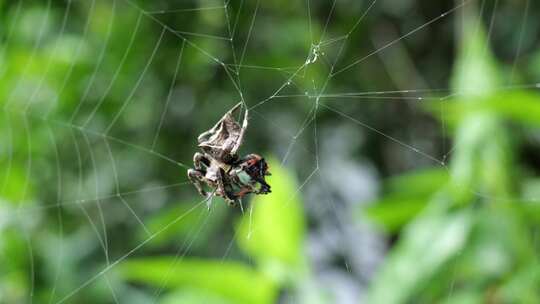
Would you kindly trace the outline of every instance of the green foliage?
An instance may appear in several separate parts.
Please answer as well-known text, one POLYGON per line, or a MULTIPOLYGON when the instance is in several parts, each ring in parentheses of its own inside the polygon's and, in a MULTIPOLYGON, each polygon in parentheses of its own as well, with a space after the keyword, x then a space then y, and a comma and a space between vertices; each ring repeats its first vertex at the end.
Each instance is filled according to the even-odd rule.
MULTIPOLYGON (((512 136, 503 118, 527 125, 534 125, 538 117, 538 97, 526 92, 497 92, 502 83, 498 66, 489 51, 482 29, 475 31, 465 31, 459 57, 456 63, 453 80, 455 96, 448 106, 450 121, 455 129, 455 149, 449 169, 450 179, 433 179, 429 182, 423 181, 424 189, 417 190, 413 181, 429 174, 421 173, 398 178, 398 187, 391 187, 387 197, 366 211, 368 216, 390 231, 399 233, 399 239, 373 282, 368 303, 409 303, 413 302, 474 303, 494 302, 499 303, 536 303, 540 300, 535 237, 527 222, 523 208, 536 208, 536 204, 522 204, 519 197, 516 164, 512 147, 518 143, 516 136, 512 136), (423 201, 425 206, 422 212, 417 212, 423 201), (397 206, 395 215, 390 212, 392 206, 397 206), (401 185, 411 180, 410 188, 401 185)), ((476 24, 473 19, 467 19, 466 25, 476 24)))
POLYGON ((410 224, 404 232, 403 239, 392 251, 387 261, 380 271, 372 286, 371 292, 368 302, 373 303, 405 303, 414 297, 415 293, 420 293, 435 273, 453 258, 458 255, 465 245, 471 229, 471 216, 468 212, 464 211, 453 214, 440 214, 440 212, 430 212, 419 217, 410 224))
MULTIPOLYGON (((215 233, 224 224, 224 218, 228 209, 225 203, 220 201, 216 202, 216 206, 213 207, 211 212, 204 210, 194 213, 187 213, 192 206, 193 202, 189 202, 179 203, 175 206, 161 210, 147 220, 147 227, 150 232, 154 233, 160 230, 168 224, 174 221, 179 214, 186 214, 181 221, 177 221, 166 230, 156 236, 151 245, 151 246, 156 247, 164 246, 179 238, 189 238, 189 236, 196 232, 198 236, 193 242, 193 246, 203 246, 208 240, 209 236, 215 233), (199 230, 195 230, 201 222, 203 226, 199 230)), ((147 236, 146 231, 140 231, 140 241, 146 240, 147 236)))
POLYGON ((216 304, 232 304, 236 302, 226 300, 221 297, 197 290, 182 289, 178 291, 172 292, 164 297, 159 303, 164 304, 197 304, 201 303, 216 304))
POLYGON ((305 265, 303 250, 303 242, 305 225, 300 194, 294 178, 280 166, 276 160, 270 160, 270 165, 272 176, 267 179, 272 186, 272 193, 268 195, 255 197, 252 202, 252 215, 244 217, 239 227, 239 235, 238 239, 240 247, 248 254, 256 259, 259 265, 272 277, 279 281, 302 272, 305 265))
POLYGON ((448 182, 449 174, 447 170, 443 168, 431 168, 428 169, 406 173, 402 175, 391 177, 384 183, 385 192, 391 193, 405 197, 430 197, 448 182))
MULTIPOLYGON (((295 179, 276 160, 269 161, 272 174, 268 181, 272 186, 272 194, 255 197, 251 202, 253 210, 243 216, 238 228, 236 239, 240 248, 256 261, 255 268, 244 263, 204 259, 197 259, 181 257, 156 257, 130 259, 122 264, 119 271, 121 276, 130 281, 147 284, 158 288, 162 287, 177 291, 164 298, 162 303, 175 303, 184 297, 187 304, 209 296, 208 303, 273 303, 276 298, 279 286, 290 283, 300 284, 304 278, 306 262, 302 251, 305 225, 299 194, 295 192, 296 186, 295 179)), ((173 237, 183 236, 188 239, 191 233, 189 228, 193 226, 196 220, 197 215, 188 215, 186 220, 171 226, 157 243, 159 244, 173 237)), ((173 221, 185 209, 176 207, 174 212, 167 211, 155 216, 149 224, 151 230, 155 227, 161 227, 173 221)), ((220 206, 212 206, 211 212, 223 210, 224 203, 220 206)))
MULTIPOLYGON (((529 91, 521 90, 515 90, 510 92, 502 90, 496 90, 493 95, 488 98, 482 97, 476 97, 474 103, 469 102, 458 99, 454 99, 447 102, 445 106, 445 121, 454 127, 464 116, 470 113, 481 112, 488 112, 508 120, 521 124, 526 127, 530 127, 537 128, 540 124, 540 105, 537 95, 529 91)), ((433 104, 433 113, 438 110, 437 106, 433 104)))
POLYGON ((501 83, 501 74, 497 66, 495 59, 490 51, 486 35, 480 20, 475 17, 467 16, 463 24, 463 29, 458 57, 454 67, 453 77, 451 81, 454 92, 461 98, 469 98, 474 99, 480 96, 491 95, 494 89, 499 87, 501 83))
POLYGON ((131 259, 121 265, 119 270, 125 279, 151 285, 157 288, 178 289, 182 288, 204 290, 205 294, 209 294, 234 303, 272 303, 276 295, 276 289, 270 280, 250 267, 241 263, 224 261, 198 260, 190 258, 158 257, 156 258, 149 258, 131 259))
MULTIPOLYGON (((337 303, 316 275, 327 270, 340 272, 361 292, 367 291, 366 303, 540 303, 540 277, 538 231, 540 220, 538 152, 540 52, 534 48, 537 41, 535 23, 540 14, 533 0, 527 21, 515 8, 525 1, 485 2, 483 20, 474 18, 476 1, 470 1, 450 12, 456 1, 311 1, 128 1, 0 0, 0 163, 0 303, 55 303, 76 290, 64 303, 206 303, 215 304, 288 302, 303 303, 337 303), (251 106, 265 99, 266 103, 253 109, 242 153, 267 151, 286 159, 287 169, 276 159, 271 160, 271 195, 251 197, 242 210, 229 208, 217 198, 209 212, 190 184, 182 184, 196 148, 196 137, 241 97, 251 106), (369 186, 381 186, 382 196, 353 213, 363 229, 366 220, 373 224, 390 240, 387 254, 369 260, 382 260, 374 278, 361 267, 342 269, 341 265, 312 265, 304 250, 309 229, 319 229, 318 207, 323 200, 346 195, 338 192, 358 187, 348 176, 360 161, 387 181, 380 182, 374 177, 369 186), (325 199, 312 198, 313 177, 300 186, 295 177, 304 175, 316 162, 319 177, 341 186, 327 185, 325 199), (318 48, 318 59, 284 84, 307 58, 314 59, 313 48, 318 48), (445 163, 434 168, 422 161, 421 150, 445 163), (453 27, 458 26, 457 56, 450 58, 454 45, 453 27), (351 132, 341 133, 351 117, 358 121, 351 132), (214 7, 219 9, 176 11, 176 9, 214 7), (449 96, 432 96, 450 86, 449 96), (493 25, 486 17, 493 10, 493 25), (204 34, 234 39, 213 39, 204 34), (354 164, 341 171, 339 164, 354 164), (342 113, 327 111, 326 104, 342 113), (415 111, 423 107, 430 115, 415 111), (444 18, 431 19, 444 11, 444 18), (308 98, 321 92, 321 99, 308 98), (97 274, 97 280, 82 284, 97 274), (164 8, 167 13, 150 13, 164 8), (161 297, 154 293, 163 287, 161 297)), ((342 204, 330 205, 344 231, 358 230, 342 204)), ((370 248, 357 246, 348 254, 373 257, 370 248)))
POLYGON ((371 203, 368 207, 361 209, 361 216, 373 222, 388 233, 397 233, 401 228, 415 217, 426 205, 429 198, 448 182, 448 171, 443 169, 429 169, 427 170, 410 173, 391 178, 385 183, 385 192, 387 193, 382 199, 371 203))

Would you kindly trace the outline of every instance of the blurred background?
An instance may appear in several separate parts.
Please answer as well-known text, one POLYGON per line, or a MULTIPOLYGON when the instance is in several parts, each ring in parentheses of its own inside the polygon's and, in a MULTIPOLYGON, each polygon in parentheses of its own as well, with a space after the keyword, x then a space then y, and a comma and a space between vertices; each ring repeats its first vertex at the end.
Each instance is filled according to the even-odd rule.
POLYGON ((307 1, 211 0, 146 1, 130 0, 0 0, 0 227, 0 303, 540 303, 539 227, 540 221, 540 131, 540 86, 540 3, 528 0, 492 1, 365 0, 307 1), (260 153, 270 162, 272 194, 245 199, 242 208, 230 208, 217 197, 208 205, 187 180, 199 134, 215 124, 239 100, 250 106, 249 126, 241 154, 260 153))

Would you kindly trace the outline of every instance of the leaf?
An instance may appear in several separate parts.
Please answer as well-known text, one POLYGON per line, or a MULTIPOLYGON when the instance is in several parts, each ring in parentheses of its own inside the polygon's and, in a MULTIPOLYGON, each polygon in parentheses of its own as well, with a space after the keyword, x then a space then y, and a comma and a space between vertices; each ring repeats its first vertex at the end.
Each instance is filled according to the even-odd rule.
POLYGON ((512 203, 515 204, 517 211, 519 211, 526 222, 532 224, 532 225, 536 225, 540 224, 540 203, 537 201, 517 201, 512 203))
MULTIPOLYGON (((483 112, 488 112, 496 115, 501 118, 516 122, 528 127, 540 127, 540 96, 536 93, 525 91, 497 91, 496 94, 487 98, 477 98, 476 102, 472 103, 459 98, 446 101, 445 108, 445 122, 451 126, 455 126, 467 116, 472 113, 483 112)), ((426 109, 432 113, 438 113, 440 110, 440 101, 426 104, 426 109)))
POLYGON ((512 193, 513 178, 513 150, 509 132, 504 127, 499 119, 487 113, 471 116, 461 123, 456 136, 454 154, 451 168, 452 182, 461 203, 471 202, 474 191, 479 191, 486 195, 505 197, 512 193))
MULTIPOLYGON (((29 204, 34 194, 34 191, 32 182, 28 181, 27 173, 25 171, 16 160, 7 161, 9 164, 9 171, 5 170, 5 172, 0 179, 0 204, 4 201, 14 205, 23 204, 29 204)), ((5 165, 7 168, 6 162, 0 161, 0 165, 5 165)))
POLYGON ((302 250, 305 226, 302 204, 296 181, 276 160, 269 161, 272 174, 268 181, 272 188, 272 193, 254 197, 251 203, 253 210, 252 218, 246 213, 239 226, 239 234, 238 241, 240 246, 245 252, 254 257, 274 278, 279 279, 284 275, 298 272, 304 263, 302 250))
POLYGON ((462 43, 458 57, 452 76, 452 81, 453 92, 463 98, 473 101, 480 96, 488 96, 492 94, 493 90, 499 86, 502 82, 501 75, 494 57, 489 50, 488 41, 484 30, 480 23, 482 21, 475 18, 465 18, 463 27, 475 30, 468 30, 463 32, 462 43))
POLYGON ((385 183, 385 187, 386 191, 394 195, 404 197, 429 197, 437 191, 448 182, 449 176, 448 171, 444 169, 434 168, 429 168, 431 169, 420 170, 404 174, 389 178, 385 183))
POLYGON ((481 292, 477 291, 464 291, 462 292, 458 292, 450 294, 446 299, 442 301, 442 304, 473 304, 484 303, 484 297, 481 292))
POLYGON ((540 264, 536 261, 531 261, 529 264, 514 272, 512 276, 508 279, 498 292, 498 298, 501 298, 503 303, 539 303, 540 299, 540 294, 538 291, 538 286, 540 286, 540 264))
POLYGON ((540 126, 540 95, 531 92, 521 91, 516 92, 501 92, 479 105, 480 108, 493 112, 505 118, 528 125, 537 127, 540 126))
POLYGON ((184 289, 175 291, 163 297, 159 304, 198 304, 202 303, 209 304, 233 304, 234 302, 229 301, 218 296, 211 294, 207 292, 202 292, 198 290, 194 289, 184 289))
MULTIPOLYGON (((147 220, 147 227, 152 233, 160 230, 165 226, 172 222, 181 215, 183 216, 181 221, 177 221, 167 229, 156 236, 152 242, 151 246, 157 247, 165 245, 172 241, 173 242, 180 240, 178 239, 186 238, 193 234, 195 231, 199 231, 198 236, 192 245, 196 246, 206 242, 208 235, 216 230, 223 222, 227 206, 223 203, 214 205, 210 211, 205 208, 202 208, 195 212, 187 212, 192 208, 196 200, 190 201, 179 202, 169 208, 164 209, 147 220)), ((145 231, 140 231, 139 239, 143 240, 147 238, 145 231)))
MULTIPOLYGON (((412 300, 412 296, 449 260, 458 254, 465 244, 471 229, 471 215, 465 211, 460 211, 450 215, 440 214, 424 214, 407 228, 403 237, 390 254, 386 262, 382 267, 374 280, 370 290, 367 303, 383 303, 387 304, 398 303, 406 303, 412 300)), ((435 204, 442 203, 435 200, 435 204)))
POLYGON ((381 199, 372 203, 368 206, 361 209, 361 216, 366 217, 378 225, 385 231, 389 233, 396 232, 413 219, 426 205, 432 195, 440 189, 448 182, 449 176, 447 170, 437 168, 417 171, 389 178, 385 183, 384 189, 389 193, 381 199))
POLYGON ((272 303, 275 298, 277 290, 270 280, 255 270, 241 263, 193 259, 177 259, 173 257, 159 257, 155 258, 145 258, 131 259, 119 265, 119 271, 121 276, 128 280, 151 285, 155 287, 176 288, 194 288, 206 291, 230 300, 235 303, 272 303))
MULTIPOLYGON (((466 203, 472 200, 472 192, 479 191, 486 194, 505 197, 511 193, 512 178, 510 175, 513 158, 509 134, 497 114, 487 108, 480 111, 468 111, 460 121, 456 132, 454 152, 451 169, 452 181, 458 197, 457 202, 466 203)), ((465 26, 475 26, 475 31, 465 31, 460 52, 453 74, 452 84, 454 92, 463 103, 470 103, 474 108, 484 102, 495 103, 497 91, 502 83, 500 72, 494 57, 489 49, 488 40, 478 18, 465 18, 465 26)))
POLYGON ((368 221, 371 220, 386 232, 391 233, 395 233, 414 218, 424 208, 427 203, 427 200, 402 198, 401 196, 395 197, 389 196, 376 202, 372 205, 361 209, 362 215, 363 216, 367 217, 368 221))

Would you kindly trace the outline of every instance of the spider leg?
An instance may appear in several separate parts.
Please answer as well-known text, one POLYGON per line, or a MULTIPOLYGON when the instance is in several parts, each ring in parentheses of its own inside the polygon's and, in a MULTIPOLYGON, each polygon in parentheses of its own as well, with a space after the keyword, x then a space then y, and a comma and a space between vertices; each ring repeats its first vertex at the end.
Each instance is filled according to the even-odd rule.
POLYGON ((203 182, 207 184, 208 184, 205 177, 204 176, 203 172, 199 171, 200 170, 189 169, 187 173, 188 177, 191 182, 196 188, 199 193, 203 196, 207 196, 206 192, 203 188, 203 182))
MULTIPOLYGON (((203 146, 206 148, 215 149, 220 149, 223 147, 219 145, 204 144, 203 146)), ((202 148, 202 145, 201 146, 202 148)))
POLYGON ((262 178, 256 178, 256 181, 260 183, 262 185, 260 189, 256 191, 256 194, 267 194, 271 192, 271 186, 262 178))
POLYGON ((223 170, 220 170, 218 174, 217 183, 216 181, 217 187, 217 191, 222 194, 222 196, 230 207, 232 207, 236 206, 236 200, 230 197, 228 192, 226 191, 225 186, 224 180, 225 176, 223 170))
POLYGON ((195 169, 202 172, 203 174, 206 173, 206 167, 207 169, 210 165, 210 161, 207 156, 202 153, 197 152, 197 153, 194 154, 193 162, 194 162, 195 169))

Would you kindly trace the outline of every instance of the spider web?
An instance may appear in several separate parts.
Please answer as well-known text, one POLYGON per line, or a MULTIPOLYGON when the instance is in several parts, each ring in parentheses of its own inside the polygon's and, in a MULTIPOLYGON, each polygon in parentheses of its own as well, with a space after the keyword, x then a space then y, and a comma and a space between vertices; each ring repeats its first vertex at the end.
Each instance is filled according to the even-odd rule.
MULTIPOLYGON (((336 181, 331 137, 339 136, 361 137, 359 130, 384 139, 396 151, 394 156, 408 159, 420 166, 434 165, 445 168, 454 148, 448 143, 444 123, 439 137, 421 139, 391 134, 387 126, 376 126, 376 120, 358 114, 358 107, 392 107, 397 103, 413 108, 424 101, 439 101, 443 117, 445 101, 452 96, 449 88, 431 88, 419 74, 415 86, 402 79, 392 79, 399 88, 357 91, 351 75, 381 68, 391 74, 396 67, 388 58, 403 50, 405 41, 436 25, 448 24, 475 0, 461 1, 412 25, 404 32, 367 33, 373 44, 369 50, 358 48, 363 22, 376 15, 378 6, 390 4, 376 0, 354 3, 335 0, 325 4, 310 0, 291 6, 291 17, 302 21, 301 27, 308 27, 309 37, 298 37, 298 50, 289 50, 290 65, 276 66, 265 63, 266 49, 256 49, 254 41, 263 42, 273 33, 259 21, 266 17, 264 1, 225 1, 173 2, 165 7, 130 0, 61 2, 63 16, 54 16, 55 23, 50 25, 55 2, 48 0, 42 6, 39 27, 27 29, 33 38, 27 60, 11 86, 4 102, 5 141, 3 155, 7 157, 1 193, 5 193, 11 180, 21 179, 22 194, 8 210, 9 216, 23 235, 29 268, 29 300, 33 302, 36 280, 44 276, 36 265, 35 247, 43 248, 33 234, 44 212, 54 211, 57 219, 57 245, 52 251, 57 261, 48 277, 55 281, 50 303, 68 303, 80 292, 99 282, 105 285, 110 301, 120 303, 116 279, 109 274, 119 263, 141 252, 170 228, 198 211, 196 224, 174 251, 177 261, 185 258, 212 216, 204 200, 192 201, 194 190, 186 181, 184 171, 191 166, 190 160, 174 150, 196 151, 195 142, 180 142, 171 147, 162 138, 171 127, 204 129, 212 123, 196 121, 197 113, 215 112, 216 119, 240 99, 252 114, 250 128, 272 129, 275 133, 276 152, 281 163, 292 167, 306 157, 302 164, 312 165, 298 169, 299 186, 291 196, 303 195, 314 216, 334 215, 336 229, 343 235, 360 233, 375 252, 359 260, 345 254, 343 265, 351 276, 367 264, 373 265, 382 253, 382 240, 362 227, 351 231, 343 220, 347 208, 339 202, 347 199, 332 197, 336 181), (66 291, 56 290, 62 280, 70 280, 63 267, 67 264, 69 238, 72 233, 87 234, 88 244, 81 244, 88 256, 84 261, 95 264, 86 269, 87 279, 66 291), (175 197, 185 198, 190 203, 170 221, 156 228, 150 228, 145 219, 175 197), (215 73, 224 75, 228 83, 220 84, 204 103, 194 103, 196 82, 212 82, 215 73), (125 233, 140 231, 142 238, 126 250, 126 244, 111 244, 110 228, 123 225, 125 233), (59 52, 66 43, 72 43, 60 76, 54 74, 54 57, 40 54, 46 42, 51 54, 59 52), (221 22, 208 29, 177 20, 196 18, 217 18, 221 22), (303 117, 288 116, 289 121, 278 121, 285 105, 301 109, 303 117), (159 93, 145 91, 146 86, 157 82, 167 83, 161 100, 152 99, 159 93), (349 12, 348 28, 333 28, 336 15, 345 16, 344 9, 349 12), (343 123, 343 129, 331 129, 322 124, 330 114, 343 123), (212 67, 201 70, 200 79, 185 79, 184 71, 197 71, 198 66, 212 67), (88 75, 80 88, 72 88, 72 81, 80 72, 88 75), (71 217, 85 221, 85 231, 74 231, 71 217), (267 87, 249 87, 250 79, 265 79, 267 87), (42 172, 46 158, 54 160, 54 172, 42 172), (64 94, 77 101, 68 108, 61 108, 64 94), (114 31, 120 28, 126 33, 123 41, 113 41, 114 31), (167 76, 155 75, 156 66, 169 66, 167 76), (97 30, 103 39, 92 45, 86 43, 97 30), (120 14, 131 14, 130 24, 118 24, 120 14), (163 197, 153 205, 145 194, 163 197), (137 66, 126 66, 133 56, 139 59, 137 66), (69 41, 71 32, 80 35, 80 41, 69 41), (173 52, 176 62, 162 62, 161 57, 169 58, 173 52), (78 67, 84 60, 90 61, 86 70, 78 67), (325 6, 323 18, 313 14, 325 6), (61 79, 49 88, 52 76, 61 79), (322 27, 315 27, 316 18, 323 20, 322 27), (16 166, 21 159, 25 160, 23 169, 16 166), (121 44, 121 53, 110 53, 121 44), (48 146, 48 151, 39 150, 39 146, 48 146), (434 149, 435 145, 443 147, 441 152, 434 149), (36 189, 46 183, 48 189, 36 189), (323 154, 329 163, 321 162, 323 154), (36 64, 40 72, 35 76, 36 64)), ((16 48, 15 29, 27 27, 31 4, 21 0, 12 5, 0 55, 16 48)), ((527 2, 512 74, 522 51, 522 38, 529 8, 527 2)), ((488 37, 492 36, 497 6, 495 2, 488 25, 488 37)), ((539 84, 512 84, 499 89, 538 88, 539 84)), ((227 259, 234 235, 221 257, 227 259)), ((360 198, 369 199, 375 190, 368 190, 360 198)), ((154 292, 155 300, 162 294, 163 286, 154 292)), ((0 74, 4 77, 11 71, 0 68, 0 74)), ((368 280, 371 272, 362 268, 368 274, 360 276, 368 280)), ((479 13, 484 14, 484 0, 479 13)))

